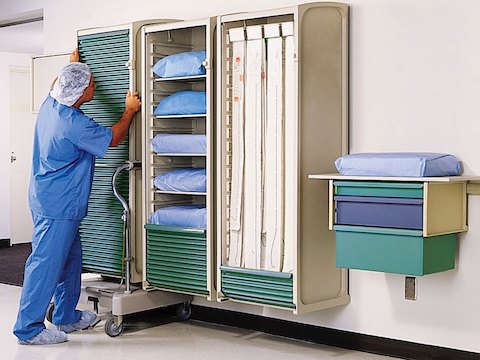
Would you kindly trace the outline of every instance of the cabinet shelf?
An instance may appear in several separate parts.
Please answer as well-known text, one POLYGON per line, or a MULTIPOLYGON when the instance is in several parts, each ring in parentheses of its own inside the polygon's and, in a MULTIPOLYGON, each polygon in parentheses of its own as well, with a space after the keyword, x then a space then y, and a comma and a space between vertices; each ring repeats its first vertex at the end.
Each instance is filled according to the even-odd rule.
POLYGON ((157 119, 173 119, 192 118, 206 118, 207 116, 207 114, 183 114, 181 115, 155 115, 153 116, 157 119))
POLYGON ((153 153, 154 156, 165 157, 205 157, 208 155, 206 154, 198 154, 194 153, 190 154, 182 153, 153 153))
POLYGON ((169 81, 176 82, 174 81, 183 82, 192 82, 205 81, 206 79, 206 75, 197 75, 195 76, 178 77, 164 78, 154 78, 155 83, 156 82, 171 82, 169 81))
POLYGON ((182 195, 186 195, 201 196, 205 196, 208 194, 205 192, 188 192, 172 191, 156 190, 154 192, 159 194, 163 194, 182 195))

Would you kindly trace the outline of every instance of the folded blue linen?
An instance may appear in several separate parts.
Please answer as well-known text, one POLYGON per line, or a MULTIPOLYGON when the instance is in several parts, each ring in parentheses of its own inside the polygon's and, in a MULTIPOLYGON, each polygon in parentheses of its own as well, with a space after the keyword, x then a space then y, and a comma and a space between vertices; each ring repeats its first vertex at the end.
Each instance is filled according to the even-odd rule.
POLYGON ((206 138, 206 134, 157 134, 151 141, 153 151, 158 154, 165 153, 194 154, 206 154, 207 150, 206 138))
POLYGON ((202 91, 197 91, 183 90, 172 94, 160 101, 154 111, 154 115, 160 116, 173 115, 181 115, 204 114, 206 113, 206 92, 202 91))
POLYGON ((169 206, 158 209, 149 217, 149 222, 153 224, 160 225, 175 226, 197 228, 206 229, 206 207, 203 205, 177 205, 173 206, 169 206))
POLYGON ((167 191, 190 192, 206 192, 206 183, 207 177, 205 168, 191 168, 187 169, 183 169, 173 170, 159 175, 154 178, 154 186, 160 190, 167 191))
POLYGON ((163 78, 190 76, 203 75, 207 73, 203 63, 206 58, 206 51, 190 51, 188 52, 177 53, 165 57, 156 62, 153 68, 153 72, 157 75, 163 78))
POLYGON ((336 159, 335 166, 341 175, 378 176, 420 177, 453 176, 460 174, 460 165, 455 156, 449 154, 439 153, 422 153, 406 152, 404 153, 360 153, 347 155, 336 159))

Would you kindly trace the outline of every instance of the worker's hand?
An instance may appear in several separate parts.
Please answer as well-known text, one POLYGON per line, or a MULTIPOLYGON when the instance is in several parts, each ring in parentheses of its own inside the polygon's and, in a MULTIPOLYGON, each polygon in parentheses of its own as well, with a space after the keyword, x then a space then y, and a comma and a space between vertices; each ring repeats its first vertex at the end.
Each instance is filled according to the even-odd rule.
POLYGON ((141 105, 141 103, 138 97, 138 92, 136 91, 132 93, 131 94, 129 90, 128 92, 125 101, 126 109, 124 110, 129 110, 135 112, 136 112, 140 109, 141 105))
POLYGON ((78 48, 76 48, 70 55, 70 62, 79 62, 79 55, 78 48))

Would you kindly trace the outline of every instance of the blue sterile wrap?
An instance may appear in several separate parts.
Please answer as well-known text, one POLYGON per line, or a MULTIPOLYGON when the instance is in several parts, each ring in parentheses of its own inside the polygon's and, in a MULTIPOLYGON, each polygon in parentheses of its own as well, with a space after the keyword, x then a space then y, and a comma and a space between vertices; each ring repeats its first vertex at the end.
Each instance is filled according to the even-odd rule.
POLYGON ((360 153, 347 155, 339 158, 335 161, 335 166, 341 175, 378 176, 420 177, 449 176, 460 175, 460 165, 455 156, 449 154, 439 153, 418 153, 408 152, 406 153, 360 153))
POLYGON ((207 150, 206 134, 157 134, 151 141, 153 151, 158 154, 165 153, 194 154, 206 154, 207 150))
POLYGON ((160 116, 173 115, 181 115, 204 114, 206 113, 206 92, 202 91, 198 91, 182 90, 168 96, 162 100, 154 110, 154 115, 160 116))
POLYGON ((162 174, 155 177, 154 182, 155 187, 160 190, 167 191, 190 192, 206 192, 206 181, 207 177, 205 168, 191 168, 187 169, 183 169, 173 170, 162 174))
POLYGON ((164 78, 177 77, 190 76, 203 75, 207 73, 203 63, 206 58, 206 51, 191 51, 189 52, 183 52, 167 56, 156 62, 153 68, 153 72, 157 75, 164 78))
POLYGON ((204 205, 176 205, 174 206, 169 206, 158 209, 152 214, 150 215, 149 220, 151 224, 162 225, 197 228, 206 229, 206 209, 204 205))

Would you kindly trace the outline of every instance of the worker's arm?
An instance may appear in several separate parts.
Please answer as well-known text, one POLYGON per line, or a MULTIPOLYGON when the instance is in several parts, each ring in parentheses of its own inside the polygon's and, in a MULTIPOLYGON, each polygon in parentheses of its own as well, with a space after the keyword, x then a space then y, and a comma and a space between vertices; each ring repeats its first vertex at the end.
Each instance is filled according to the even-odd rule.
POLYGON ((77 47, 70 55, 70 59, 69 62, 79 62, 79 52, 77 47))
MULTIPOLYGON (((70 62, 79 62, 79 53, 77 47, 70 55, 69 63, 70 62)), ((52 90, 56 81, 58 77, 56 77, 51 84, 50 90, 52 90)))
POLYGON ((124 112, 122 116, 111 128, 113 134, 110 146, 117 146, 122 143, 122 142, 127 135, 129 130, 130 125, 136 112, 140 109, 141 103, 138 97, 138 92, 134 92, 132 95, 129 90, 127 94, 125 102, 126 107, 124 112))

